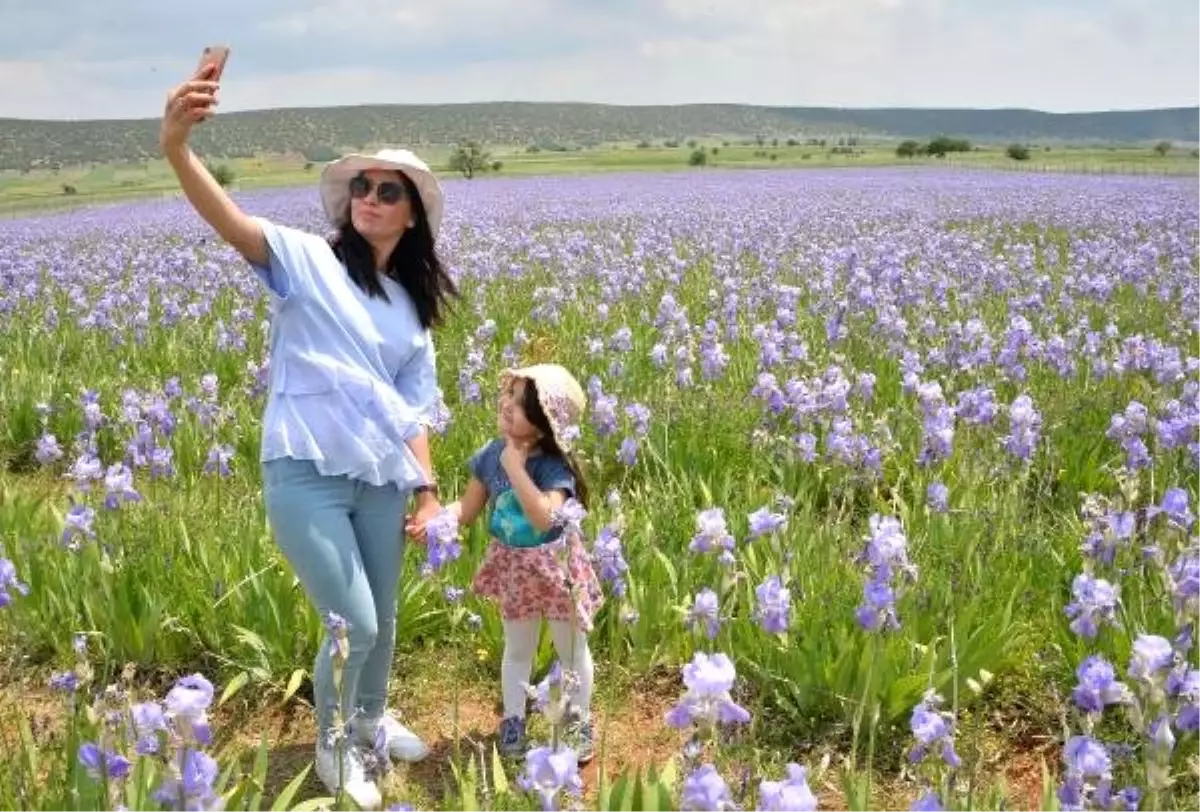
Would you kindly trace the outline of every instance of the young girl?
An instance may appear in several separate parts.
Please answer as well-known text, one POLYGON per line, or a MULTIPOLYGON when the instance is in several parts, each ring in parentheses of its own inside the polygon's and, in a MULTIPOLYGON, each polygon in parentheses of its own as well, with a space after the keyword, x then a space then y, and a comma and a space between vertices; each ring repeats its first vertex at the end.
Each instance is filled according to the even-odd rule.
POLYGON ((485 507, 490 507, 489 531, 493 537, 473 584, 474 592, 497 601, 504 622, 505 644, 501 674, 504 716, 499 728, 499 751, 510 756, 524 751, 526 695, 543 616, 547 620, 562 669, 578 676, 570 700, 568 734, 582 763, 592 758, 591 698, 594 669, 586 635, 603 600, 600 586, 578 535, 553 525, 552 513, 572 497, 586 505, 587 489, 570 449, 587 400, 575 377, 559 365, 541 364, 502 373, 498 419, 499 437, 478 450, 468 461, 472 476, 461 500, 449 506, 463 524, 471 524, 485 507))

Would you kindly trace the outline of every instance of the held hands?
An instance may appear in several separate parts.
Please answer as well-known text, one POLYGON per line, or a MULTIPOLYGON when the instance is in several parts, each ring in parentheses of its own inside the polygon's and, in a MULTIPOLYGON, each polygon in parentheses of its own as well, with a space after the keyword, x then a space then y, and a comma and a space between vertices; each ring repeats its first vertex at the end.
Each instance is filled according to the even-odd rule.
POLYGON ((175 87, 168 94, 161 123, 159 139, 160 147, 166 152, 183 147, 187 142, 192 127, 195 123, 211 118, 219 102, 217 98, 219 84, 208 79, 215 71, 215 65, 206 65, 194 74, 192 78, 175 87))
POLYGON ((431 493, 421 495, 418 499, 416 510, 406 517, 405 528, 405 534, 417 544, 426 544, 426 528, 429 521, 441 512, 442 506, 439 500, 431 493))
MULTIPOLYGON (((427 540, 427 524, 442 511, 443 506, 433 493, 427 492, 417 497, 416 509, 405 517, 404 534, 416 543, 424 545, 427 540)), ((510 436, 505 436, 505 446, 500 455, 500 463, 511 477, 515 471, 524 471, 527 459, 535 444, 537 439, 516 439, 510 436)), ((478 482, 473 482, 473 486, 478 490, 477 495, 471 497, 473 506, 469 508, 469 521, 474 519, 486 499, 486 492, 478 482)), ((463 508, 462 501, 452 503, 448 507, 461 521, 463 508)))

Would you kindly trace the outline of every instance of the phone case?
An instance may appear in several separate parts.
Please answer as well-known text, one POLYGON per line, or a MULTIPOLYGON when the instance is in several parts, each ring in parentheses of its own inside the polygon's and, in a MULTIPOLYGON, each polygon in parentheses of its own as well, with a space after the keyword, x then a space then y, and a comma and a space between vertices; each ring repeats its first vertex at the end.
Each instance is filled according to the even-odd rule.
POLYGON ((229 47, 222 45, 216 45, 212 46, 207 46, 204 50, 197 66, 197 72, 209 64, 215 64, 216 68, 215 73, 209 78, 213 81, 219 80, 221 76, 229 54, 229 47))

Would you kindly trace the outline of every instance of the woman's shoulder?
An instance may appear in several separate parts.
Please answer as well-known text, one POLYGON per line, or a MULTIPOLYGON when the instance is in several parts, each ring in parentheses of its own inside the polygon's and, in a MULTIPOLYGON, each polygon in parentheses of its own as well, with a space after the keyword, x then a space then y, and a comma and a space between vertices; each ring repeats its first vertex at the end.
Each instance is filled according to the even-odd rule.
POLYGON ((259 215, 255 215, 251 217, 260 227, 267 243, 276 260, 287 265, 322 265, 341 262, 337 257, 329 240, 323 235, 294 226, 287 225, 259 215))

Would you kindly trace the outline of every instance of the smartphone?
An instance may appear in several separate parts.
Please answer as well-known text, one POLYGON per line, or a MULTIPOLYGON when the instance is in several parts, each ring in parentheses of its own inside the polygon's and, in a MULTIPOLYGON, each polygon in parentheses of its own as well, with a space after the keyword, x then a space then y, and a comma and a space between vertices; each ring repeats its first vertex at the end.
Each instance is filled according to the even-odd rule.
POLYGON ((216 68, 214 74, 207 78, 210 81, 219 81, 229 55, 230 50, 228 46, 220 45, 213 45, 205 47, 197 66, 197 72, 201 71, 204 67, 211 64, 215 64, 216 68))

